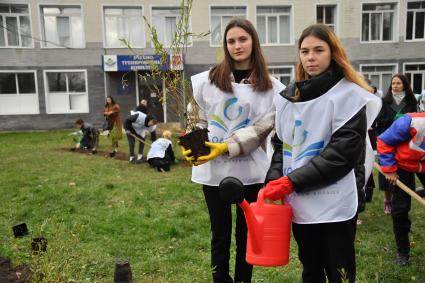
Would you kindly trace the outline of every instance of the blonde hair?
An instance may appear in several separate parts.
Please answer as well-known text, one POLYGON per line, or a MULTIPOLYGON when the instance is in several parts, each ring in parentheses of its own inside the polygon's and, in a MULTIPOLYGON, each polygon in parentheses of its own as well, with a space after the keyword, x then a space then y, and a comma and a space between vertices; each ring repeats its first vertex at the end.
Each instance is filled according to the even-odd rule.
MULTIPOLYGON (((298 50, 300 50, 302 42, 306 37, 311 36, 315 37, 321 40, 326 42, 329 46, 331 51, 331 60, 340 68, 344 75, 345 79, 354 83, 358 85, 368 91, 373 93, 372 87, 367 84, 362 75, 357 72, 351 64, 342 43, 331 28, 326 25, 320 24, 316 24, 310 26, 303 30, 298 42, 298 50)), ((305 71, 300 60, 299 61, 296 67, 296 80, 304 80, 309 79, 309 75, 305 71)))
POLYGON ((170 139, 171 139, 172 135, 171 131, 167 130, 164 130, 162 134, 163 138, 170 139))

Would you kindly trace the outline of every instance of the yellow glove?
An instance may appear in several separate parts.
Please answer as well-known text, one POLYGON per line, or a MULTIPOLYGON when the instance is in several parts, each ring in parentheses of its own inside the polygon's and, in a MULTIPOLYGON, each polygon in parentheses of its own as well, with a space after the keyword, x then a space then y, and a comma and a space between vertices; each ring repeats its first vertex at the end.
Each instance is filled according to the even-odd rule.
POLYGON ((217 143, 205 142, 205 145, 210 148, 210 154, 201 156, 197 158, 198 159, 192 163, 195 165, 200 165, 216 158, 220 155, 224 153, 228 152, 228 145, 225 143, 217 143))
POLYGON ((194 156, 191 156, 192 152, 190 149, 187 150, 181 145, 179 140, 177 140, 177 144, 180 146, 182 154, 186 161, 190 162, 192 165, 192 161, 195 159, 194 156))
POLYGON ((195 157, 190 155, 192 154, 192 153, 191 149, 186 150, 183 146, 180 146, 182 153, 183 157, 184 155, 185 160, 191 163, 194 161, 195 157))

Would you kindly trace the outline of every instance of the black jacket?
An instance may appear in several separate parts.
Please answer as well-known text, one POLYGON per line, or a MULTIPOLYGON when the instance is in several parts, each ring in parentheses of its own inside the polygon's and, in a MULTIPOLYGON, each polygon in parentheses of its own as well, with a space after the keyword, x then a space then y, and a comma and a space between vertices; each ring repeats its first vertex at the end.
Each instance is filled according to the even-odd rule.
POLYGON ((80 146, 84 148, 91 149, 97 146, 98 140, 98 133, 97 129, 90 124, 89 123, 85 123, 81 126, 80 130, 81 130, 83 135, 80 141, 80 146))
MULTIPOLYGON (((365 141, 367 128, 366 110, 364 106, 359 112, 355 115, 343 126, 334 133, 324 150, 317 156, 311 159, 309 163, 302 167, 296 169, 288 174, 289 179, 293 182, 295 192, 306 192, 320 188, 337 181, 354 169, 358 194, 358 212, 364 211, 365 202, 365 194, 363 188, 365 184, 365 170, 364 166, 365 156, 365 141)), ((292 101, 296 88, 301 93, 301 101, 307 101, 318 97, 325 93, 337 83, 343 76, 341 72, 335 67, 331 67, 328 71, 321 75, 305 81, 296 82, 295 84, 291 84, 280 94, 285 98, 292 101)), ((271 165, 266 176, 265 183, 278 178, 282 177, 282 143, 276 135, 271 139, 275 150, 272 158, 271 165)))
POLYGON ((383 133, 387 129, 391 126, 395 119, 397 112, 399 112, 403 114, 407 113, 416 112, 418 111, 417 106, 416 100, 409 100, 407 96, 403 99, 399 105, 396 105, 391 93, 389 93, 384 97, 382 99, 382 106, 381 110, 376 119, 376 128, 377 136, 383 133))
POLYGON ((147 107, 143 105, 139 104, 135 109, 134 111, 137 111, 147 114, 147 107))

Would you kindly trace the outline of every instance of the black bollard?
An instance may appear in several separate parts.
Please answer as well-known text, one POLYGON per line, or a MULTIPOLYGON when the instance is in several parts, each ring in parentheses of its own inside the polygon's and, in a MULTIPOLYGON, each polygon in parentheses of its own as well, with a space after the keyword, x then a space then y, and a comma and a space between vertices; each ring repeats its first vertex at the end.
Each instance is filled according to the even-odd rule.
POLYGON ((42 252, 46 252, 47 248, 47 245, 48 241, 46 238, 42 237, 37 237, 39 238, 33 238, 31 245, 31 246, 33 253, 34 254, 38 254, 42 252))
POLYGON ((21 223, 12 227, 15 238, 20 237, 22 237, 28 235, 28 229, 26 223, 21 223))
POLYGON ((118 260, 115 265, 114 282, 115 283, 131 283, 133 282, 132 277, 132 273, 131 269, 130 264, 128 261, 124 260, 118 260))

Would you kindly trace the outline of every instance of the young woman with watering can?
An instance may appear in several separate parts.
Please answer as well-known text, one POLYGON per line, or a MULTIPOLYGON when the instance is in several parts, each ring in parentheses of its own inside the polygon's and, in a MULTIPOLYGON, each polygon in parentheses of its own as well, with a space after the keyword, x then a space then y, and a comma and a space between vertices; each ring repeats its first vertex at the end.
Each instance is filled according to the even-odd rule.
POLYGON ((192 181, 203 185, 203 190, 210 217, 212 234, 211 245, 211 261, 213 281, 218 283, 237 282, 251 282, 252 266, 245 261, 247 234, 247 227, 241 207, 237 207, 236 220, 236 257, 234 281, 229 274, 229 266, 232 225, 231 204, 220 197, 218 188, 220 181, 231 174, 243 182, 245 189, 245 199, 249 202, 256 201, 258 191, 262 187, 269 163, 265 149, 265 141, 274 126, 275 109, 273 105, 273 96, 284 89, 284 85, 270 76, 261 50, 258 35, 253 25, 247 20, 238 18, 230 21, 226 27, 223 38, 224 54, 224 60, 210 70, 196 75, 191 78, 194 97, 205 119, 204 127, 208 128, 210 142, 205 142, 212 152, 208 155, 199 157, 195 160, 190 150, 183 150, 183 154, 194 166, 192 172, 192 181))
POLYGON ((329 282, 355 282, 356 270, 354 244, 359 203, 364 201, 363 187, 365 182, 365 161, 367 130, 379 112, 381 105, 381 100, 371 93, 372 90, 351 65, 341 42, 330 28, 324 25, 311 25, 303 31, 298 41, 299 59, 296 69, 296 81, 275 97, 276 115, 276 134, 274 138, 275 150, 267 177, 263 197, 274 200, 285 197, 292 207, 293 213, 292 233, 298 245, 299 259, 303 265, 302 282, 326 282, 326 276, 329 282))

